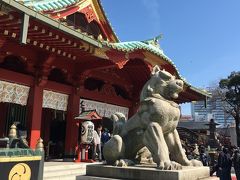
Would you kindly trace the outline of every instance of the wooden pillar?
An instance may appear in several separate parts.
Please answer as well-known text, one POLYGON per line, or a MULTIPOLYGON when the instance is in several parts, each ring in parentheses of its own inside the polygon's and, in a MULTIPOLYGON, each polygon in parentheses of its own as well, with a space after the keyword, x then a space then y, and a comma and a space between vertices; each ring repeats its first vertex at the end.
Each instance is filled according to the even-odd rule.
POLYGON ((28 117, 30 128, 29 126, 30 134, 29 132, 30 136, 29 143, 30 141, 30 147, 34 149, 37 143, 37 141, 40 137, 41 133, 41 126, 42 114, 43 94, 43 88, 46 84, 48 80, 48 76, 51 69, 51 65, 56 58, 54 54, 49 54, 45 57, 44 55, 39 54, 39 64, 36 65, 37 69, 37 71, 35 79, 35 84, 31 87, 29 96, 28 107, 29 112, 28 117))
POLYGON ((29 127, 29 135, 30 133, 29 142, 30 146, 33 150, 36 147, 37 141, 40 137, 41 125, 42 109, 43 93, 43 87, 35 85, 30 89, 28 104, 28 109, 29 127))
POLYGON ((66 158, 71 157, 75 154, 75 151, 78 144, 78 135, 79 127, 78 127, 74 118, 79 115, 79 108, 80 96, 74 93, 73 93, 69 96, 68 107, 67 116, 66 129, 65 148, 65 156, 66 158))

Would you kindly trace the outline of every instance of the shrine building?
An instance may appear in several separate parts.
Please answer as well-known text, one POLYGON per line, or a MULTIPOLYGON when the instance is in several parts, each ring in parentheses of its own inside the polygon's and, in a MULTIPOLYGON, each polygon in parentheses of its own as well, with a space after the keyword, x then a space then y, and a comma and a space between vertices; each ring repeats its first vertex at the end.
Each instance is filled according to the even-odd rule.
POLYGON ((45 145, 53 155, 74 156, 78 142, 78 133, 79 129, 74 118, 80 114, 80 104, 84 103, 86 110, 96 110, 99 115, 103 117, 103 121, 109 121, 109 117, 116 112, 122 112, 129 118, 135 113, 139 105, 140 90, 149 78, 152 67, 157 65, 184 81, 184 90, 175 102, 182 103, 200 100, 204 100, 208 94, 192 86, 182 78, 172 60, 166 56, 156 40, 121 42, 113 30, 106 16, 100 1, 95 0, 0 0, 0 138, 8 135, 10 126, 17 121, 27 130, 27 138, 31 148, 35 148, 37 141, 41 136, 45 145))

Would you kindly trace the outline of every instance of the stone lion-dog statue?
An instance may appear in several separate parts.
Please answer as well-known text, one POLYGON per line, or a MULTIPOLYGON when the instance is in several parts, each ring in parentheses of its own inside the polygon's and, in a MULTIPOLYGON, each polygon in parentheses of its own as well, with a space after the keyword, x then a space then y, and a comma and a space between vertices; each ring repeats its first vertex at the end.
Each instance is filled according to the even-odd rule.
POLYGON ((140 100, 140 105, 137 113, 127 120, 123 114, 119 113, 112 115, 113 125, 113 137, 104 145, 103 152, 107 164, 110 164, 118 166, 134 165, 134 160, 139 150, 145 147, 151 152, 153 162, 156 162, 158 168, 164 170, 169 170, 180 169, 184 166, 202 166, 201 162, 197 160, 188 160, 182 147, 178 132, 177 132, 176 128, 178 124, 180 116, 180 112, 179 105, 172 100, 178 98, 178 94, 183 90, 183 81, 177 78, 164 70, 160 70, 159 66, 155 66, 152 71, 150 80, 148 80, 141 91, 140 100))

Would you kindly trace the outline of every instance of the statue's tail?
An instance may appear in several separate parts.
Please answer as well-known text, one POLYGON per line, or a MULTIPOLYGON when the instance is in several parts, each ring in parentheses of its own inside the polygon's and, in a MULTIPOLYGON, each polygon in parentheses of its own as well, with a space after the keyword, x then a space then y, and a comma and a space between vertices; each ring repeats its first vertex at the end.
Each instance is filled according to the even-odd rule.
POLYGON ((126 118, 124 114, 122 113, 118 113, 120 112, 116 113, 111 116, 111 120, 113 121, 113 135, 119 135, 122 130, 124 125, 125 125, 126 121, 126 118))

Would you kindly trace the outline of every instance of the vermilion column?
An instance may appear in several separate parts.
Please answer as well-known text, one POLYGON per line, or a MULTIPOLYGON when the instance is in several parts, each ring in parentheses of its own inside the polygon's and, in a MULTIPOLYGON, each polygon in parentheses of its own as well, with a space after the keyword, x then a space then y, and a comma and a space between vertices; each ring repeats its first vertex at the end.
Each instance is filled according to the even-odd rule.
POLYGON ((28 108, 29 114, 28 112, 29 123, 30 137, 29 139, 30 147, 34 149, 37 143, 37 141, 40 137, 41 124, 42 110, 43 92, 43 88, 39 86, 35 85, 30 89, 28 104, 28 108))
POLYGON ((80 96, 75 94, 76 93, 72 93, 69 97, 67 115, 66 129, 65 148, 65 156, 68 157, 72 157, 75 153, 76 148, 78 143, 78 127, 76 123, 76 120, 73 119, 77 116, 78 116, 79 112, 79 108, 80 96))

